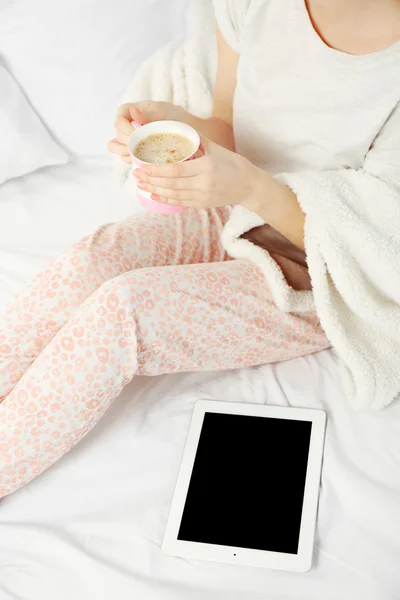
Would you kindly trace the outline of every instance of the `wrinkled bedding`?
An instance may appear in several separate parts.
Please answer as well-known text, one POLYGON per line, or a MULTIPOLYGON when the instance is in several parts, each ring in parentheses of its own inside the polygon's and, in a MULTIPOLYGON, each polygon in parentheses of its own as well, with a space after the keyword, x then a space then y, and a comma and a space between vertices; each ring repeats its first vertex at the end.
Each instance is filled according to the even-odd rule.
MULTIPOLYGON (((333 350, 282 364, 232 372, 188 374, 137 379, 127 386, 98 426, 62 460, 24 488, 0 502, 0 600, 81 600, 115 598, 139 598, 143 600, 289 600, 308 599, 398 599, 400 587, 400 401, 396 401, 384 411, 372 413, 354 412, 345 399, 339 378, 337 359, 333 350), (310 573, 297 574, 165 557, 159 551, 193 404, 198 398, 322 408, 328 412, 328 422, 314 562, 310 573)), ((5 184, 0 189, 0 310, 33 274, 42 268, 53 255, 103 223, 125 217, 137 209, 129 196, 124 197, 115 189, 109 160, 100 158, 51 167, 5 184)), ((265 470, 273 456, 265 456, 265 470)))

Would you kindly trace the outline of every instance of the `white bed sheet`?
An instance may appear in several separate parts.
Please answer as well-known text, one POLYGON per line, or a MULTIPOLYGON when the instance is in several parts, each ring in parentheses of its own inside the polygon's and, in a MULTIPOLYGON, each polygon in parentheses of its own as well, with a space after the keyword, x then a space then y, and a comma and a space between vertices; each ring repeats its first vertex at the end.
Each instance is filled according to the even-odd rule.
MULTIPOLYGON (((143 600, 240 600, 357 599, 400 599, 400 401, 379 413, 356 413, 351 410, 341 392, 336 356, 332 350, 286 363, 230 372, 179 375, 137 379, 125 389, 100 423, 75 449, 35 481, 0 502, 0 600, 75 600, 139 598, 143 600), (323 408, 329 413, 314 565, 310 573, 298 574, 193 561, 162 556, 160 547, 193 403, 201 398, 323 408)), ((135 210, 131 200, 120 197, 114 188, 110 162, 98 159, 49 168, 10 182, 0 188, 0 310, 33 274, 42 268, 54 254, 103 223, 122 218, 135 210)), ((265 456, 266 470, 272 457, 265 456)))

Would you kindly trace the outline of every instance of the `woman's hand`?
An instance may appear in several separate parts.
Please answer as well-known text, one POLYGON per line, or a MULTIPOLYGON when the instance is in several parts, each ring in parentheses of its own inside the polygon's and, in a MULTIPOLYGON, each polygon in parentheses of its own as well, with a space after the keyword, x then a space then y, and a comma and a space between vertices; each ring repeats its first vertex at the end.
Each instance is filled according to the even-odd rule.
POLYGON ((133 174, 138 180, 138 187, 152 194, 152 199, 162 203, 177 205, 201 209, 220 207, 227 205, 243 204, 258 191, 260 179, 260 173, 264 173, 244 157, 208 140, 203 137, 202 142, 205 153, 201 158, 186 162, 164 165, 145 166, 135 170, 133 174))
POLYGON ((163 203, 201 209, 206 209, 239 204, 260 215, 263 220, 300 248, 304 248, 304 230, 305 216, 300 207, 296 194, 289 188, 277 180, 270 174, 254 165, 244 157, 206 139, 202 138, 205 154, 200 158, 190 161, 165 165, 150 165, 134 170, 134 175, 138 180, 138 187, 150 193, 153 200, 163 203))
POLYGON ((172 120, 184 122, 188 121, 190 117, 186 110, 179 106, 165 102, 160 102, 142 101, 144 102, 122 104, 118 109, 115 121, 116 137, 108 143, 108 150, 113 153, 120 156, 123 161, 129 164, 133 161, 128 149, 128 138, 135 129, 131 121, 135 121, 143 125, 147 123, 159 120, 172 120))

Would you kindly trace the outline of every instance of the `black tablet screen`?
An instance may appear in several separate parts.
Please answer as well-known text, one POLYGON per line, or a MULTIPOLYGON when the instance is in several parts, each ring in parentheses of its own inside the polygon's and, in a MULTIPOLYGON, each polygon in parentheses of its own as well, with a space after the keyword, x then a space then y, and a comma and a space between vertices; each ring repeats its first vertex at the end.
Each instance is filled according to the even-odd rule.
POLYGON ((293 554, 297 554, 312 423, 308 421, 303 421, 214 413, 205 413, 199 442, 178 536, 181 540, 293 554))

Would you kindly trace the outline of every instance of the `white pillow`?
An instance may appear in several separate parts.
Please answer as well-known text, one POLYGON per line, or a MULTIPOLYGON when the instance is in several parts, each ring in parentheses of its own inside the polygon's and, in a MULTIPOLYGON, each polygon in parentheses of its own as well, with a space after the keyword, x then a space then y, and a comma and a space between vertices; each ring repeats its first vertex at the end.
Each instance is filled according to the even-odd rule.
POLYGON ((67 162, 68 156, 52 139, 37 115, 27 101, 19 86, 4 66, 0 64, 0 185, 9 179, 28 173, 45 166, 59 164, 67 162))
POLYGON ((0 0, 1 7, 0 30, 0 52, 26 94, 29 100, 54 136, 69 153, 79 155, 92 155, 105 154, 107 142, 113 134, 113 122, 119 99, 142 62, 156 50, 184 31, 185 8, 188 0, 70 0, 63 2, 52 0, 0 0))

